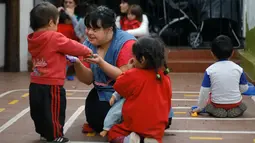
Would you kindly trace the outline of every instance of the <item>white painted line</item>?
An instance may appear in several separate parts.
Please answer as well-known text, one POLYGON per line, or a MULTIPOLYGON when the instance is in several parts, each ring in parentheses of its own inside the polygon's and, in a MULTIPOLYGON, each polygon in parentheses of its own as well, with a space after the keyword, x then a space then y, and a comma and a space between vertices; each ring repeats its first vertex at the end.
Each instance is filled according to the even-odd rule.
POLYGON ((90 142, 78 141, 72 141, 69 143, 110 143, 108 142, 90 142))
POLYGON ((173 117, 174 120, 203 120, 218 121, 254 121, 255 119, 255 118, 216 118, 210 117, 212 118, 208 117, 210 118, 202 117, 203 118, 197 117, 173 117))
POLYGON ((17 90, 12 90, 5 92, 1 94, 0 93, 0 98, 1 98, 11 93, 21 91, 28 91, 28 89, 15 89, 17 90))
POLYGON ((19 113, 15 116, 0 127, 0 133, 6 129, 14 123, 19 119, 24 116, 24 115, 30 111, 30 108, 29 107, 25 109, 19 113))
POLYGON ((255 96, 252 96, 252 99, 255 103, 255 96))
MULTIPOLYGON (((28 89, 14 89, 16 90, 12 90, 5 92, 1 94, 0 93, 0 98, 1 98, 11 93, 15 92, 24 91, 28 92, 28 89)), ((172 91, 172 93, 177 94, 197 94, 200 92, 192 91, 172 91)), ((88 90, 65 90, 68 92, 75 92, 82 93, 86 93, 90 92, 91 89, 86 89, 88 90)))
POLYGON ((64 135, 70 127, 71 127, 74 122, 83 111, 84 111, 85 107, 84 105, 82 106, 80 106, 73 114, 68 120, 65 124, 64 127, 64 135))
POLYGON ((220 131, 216 130, 218 131, 214 130, 165 130, 165 133, 202 133, 217 134, 255 134, 255 131, 220 131))
POLYGON ((191 109, 191 107, 172 107, 172 109, 191 109))
MULTIPOLYGON (((194 102, 199 101, 196 99, 172 99, 172 101, 181 101, 194 102)), ((84 100, 87 98, 85 97, 67 97, 67 99, 72 100, 84 100)))

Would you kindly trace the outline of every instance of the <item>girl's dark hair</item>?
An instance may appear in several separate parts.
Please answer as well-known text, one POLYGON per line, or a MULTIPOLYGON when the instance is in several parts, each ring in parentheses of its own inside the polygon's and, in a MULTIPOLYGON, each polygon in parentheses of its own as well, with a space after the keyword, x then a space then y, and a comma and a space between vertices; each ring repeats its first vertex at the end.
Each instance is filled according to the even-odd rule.
POLYGON ((99 6, 94 10, 87 14, 87 16, 85 18, 85 23, 86 27, 91 28, 106 28, 113 27, 113 31, 115 31, 116 27, 115 22, 116 16, 114 12, 112 10, 105 6, 99 6))
POLYGON ((63 10, 61 10, 59 14, 59 23, 61 24, 65 24, 66 19, 67 20, 71 20, 70 16, 63 10))
POLYGON ((128 13, 132 13, 131 14, 136 16, 136 20, 140 21, 141 22, 142 22, 142 18, 143 12, 142 8, 138 5, 131 5, 128 11, 128 13))
POLYGON ((156 78, 160 80, 161 78, 160 74, 158 73, 158 69, 164 66, 165 68, 164 74, 166 75, 167 74, 171 71, 169 69, 167 66, 164 55, 165 47, 165 45, 159 37, 155 35, 151 35, 149 36, 145 36, 140 38, 134 43, 132 51, 134 55, 139 62, 141 62, 143 57, 145 58, 146 62, 145 68, 150 69, 155 69, 156 74, 156 78))

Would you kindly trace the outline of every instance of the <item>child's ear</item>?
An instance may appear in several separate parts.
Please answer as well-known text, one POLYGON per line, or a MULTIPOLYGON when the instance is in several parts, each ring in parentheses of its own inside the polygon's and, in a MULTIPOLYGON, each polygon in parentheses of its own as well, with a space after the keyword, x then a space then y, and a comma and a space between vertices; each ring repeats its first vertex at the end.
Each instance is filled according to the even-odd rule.
POLYGON ((142 56, 141 60, 141 64, 144 64, 142 65, 146 64, 146 60, 144 56, 142 56))

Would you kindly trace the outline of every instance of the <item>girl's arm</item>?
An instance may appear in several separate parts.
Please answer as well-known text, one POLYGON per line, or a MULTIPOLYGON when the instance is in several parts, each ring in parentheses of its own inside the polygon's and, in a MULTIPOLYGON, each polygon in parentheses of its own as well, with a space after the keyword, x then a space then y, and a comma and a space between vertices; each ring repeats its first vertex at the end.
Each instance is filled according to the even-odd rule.
POLYGON ((115 80, 121 73, 122 75, 122 73, 121 69, 110 64, 106 62, 103 58, 96 54, 93 54, 93 58, 87 58, 86 61, 90 63, 97 64, 100 68, 100 69, 104 71, 104 73, 112 79, 115 80))
POLYGON ((143 15, 143 19, 141 24, 139 28, 134 29, 130 30, 128 30, 126 31, 136 37, 139 37, 144 36, 149 34, 149 23, 148 18, 144 13, 143 15))
POLYGON ((120 16, 117 16, 116 21, 115 23, 117 28, 121 28, 120 21, 120 16))
POLYGON ((139 79, 141 75, 139 77, 139 71, 136 70, 138 69, 132 69, 125 72, 118 77, 113 87, 114 87, 115 91, 118 92, 119 95, 125 98, 127 98, 131 96, 132 95, 137 95, 136 92, 139 88, 144 85, 143 84, 141 80, 139 80, 139 79), (136 81, 138 82, 133 82, 136 81))
POLYGON ((85 29, 81 28, 84 26, 82 26, 83 22, 82 24, 83 20, 84 19, 80 19, 78 23, 75 27, 74 29, 76 36, 80 39, 82 39, 84 34, 85 34, 85 29))

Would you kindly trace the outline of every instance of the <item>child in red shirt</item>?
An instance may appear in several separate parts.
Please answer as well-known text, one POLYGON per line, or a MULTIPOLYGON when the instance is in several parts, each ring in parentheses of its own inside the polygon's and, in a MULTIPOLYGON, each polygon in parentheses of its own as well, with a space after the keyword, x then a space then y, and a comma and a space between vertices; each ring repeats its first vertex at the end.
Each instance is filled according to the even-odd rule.
POLYGON ((75 41, 68 38, 61 33, 57 32, 57 28, 59 16, 59 13, 56 7, 48 2, 44 2, 39 4, 32 9, 30 13, 30 27, 33 29, 34 33, 28 35, 28 50, 32 56, 33 66, 33 71, 30 76, 29 97, 30 109, 31 117, 34 121, 35 127, 36 132, 41 135, 41 140, 47 140, 47 142, 58 143, 65 143, 69 142, 69 139, 64 137, 63 133, 63 129, 65 121, 66 99, 66 92, 63 87, 65 79, 66 71, 66 65, 67 63, 65 54, 76 56, 80 56, 89 57, 93 52, 85 46, 75 41))
POLYGON ((66 37, 71 39, 74 40, 78 41, 78 39, 75 33, 74 28, 72 24, 72 21, 70 17, 66 14, 64 10, 61 10, 60 13, 59 20, 58 29, 57 31, 61 33, 66 36, 66 37))
POLYGON ((108 138, 111 143, 121 143, 125 142, 134 143, 140 143, 141 138, 144 139, 144 143, 153 142, 157 143, 162 143, 162 139, 164 135, 165 128, 168 124, 168 116, 170 111, 172 94, 171 83, 170 79, 167 75, 169 69, 167 68, 164 56, 164 44, 156 38, 150 37, 141 37, 133 46, 134 63, 133 61, 134 68, 127 71, 118 77, 115 84, 114 83, 114 88, 122 97, 126 99, 123 105, 122 111, 123 123, 114 125, 110 130, 109 129, 108 138), (166 70, 164 72, 162 66, 164 65, 166 70))
MULTIPOLYGON (((76 36, 72 22, 72 21, 69 15, 68 16, 64 10, 61 10, 60 13, 59 20, 58 29, 57 31, 61 33, 66 36, 66 37, 71 39, 74 40, 79 41, 79 40, 76 36)), ((69 80, 74 80, 74 76, 72 75, 70 75, 66 77, 68 81, 69 80)), ((67 71, 70 66, 68 65, 67 66, 66 65, 67 71)), ((74 46, 73 48, 75 48, 74 46)))
POLYGON ((123 21, 120 22, 122 23, 121 26, 122 30, 126 31, 131 29, 135 29, 140 27, 142 20, 143 11, 142 10, 140 6, 138 5, 131 5, 128 11, 127 17, 128 18, 123 21))

